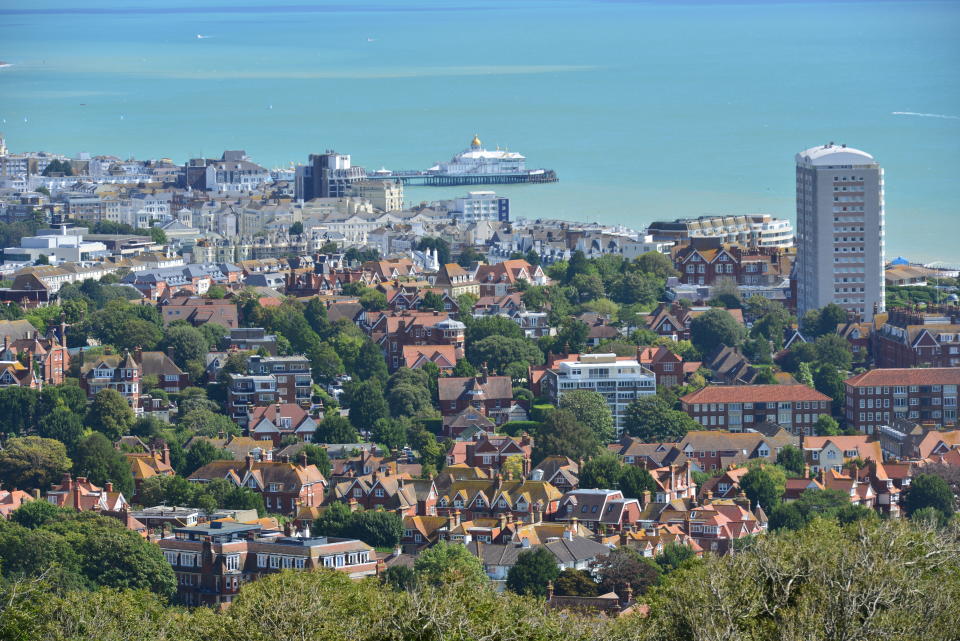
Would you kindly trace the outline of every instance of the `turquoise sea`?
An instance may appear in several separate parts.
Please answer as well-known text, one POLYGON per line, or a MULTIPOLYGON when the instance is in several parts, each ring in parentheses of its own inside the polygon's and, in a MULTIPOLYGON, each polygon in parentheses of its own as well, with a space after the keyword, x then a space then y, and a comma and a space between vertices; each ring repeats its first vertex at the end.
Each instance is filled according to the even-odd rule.
MULTIPOLYGON (((340 2, 182 0, 0 1, 0 59, 13 65, 0 71, 0 126, 12 150, 107 153, 121 156, 187 158, 241 147, 264 166, 284 165, 325 149, 336 149, 368 168, 424 168, 466 147, 476 132, 488 147, 500 145, 525 154, 530 165, 556 169, 562 181, 554 185, 505 187, 515 216, 545 216, 626 224, 638 229, 651 220, 714 213, 764 212, 793 218, 795 152, 833 140, 869 151, 886 167, 887 257, 960 262, 958 180, 960 173, 960 2, 619 1, 387 0, 340 2)), ((410 201, 447 197, 465 190, 408 189, 410 201)))

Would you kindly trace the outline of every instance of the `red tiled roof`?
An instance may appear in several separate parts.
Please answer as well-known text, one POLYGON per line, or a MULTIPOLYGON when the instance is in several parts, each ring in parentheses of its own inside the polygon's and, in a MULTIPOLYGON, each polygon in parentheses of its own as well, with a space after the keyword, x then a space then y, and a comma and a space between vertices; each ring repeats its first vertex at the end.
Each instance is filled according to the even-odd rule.
POLYGON ((801 384, 795 385, 749 385, 709 386, 680 398, 681 402, 698 404, 712 403, 762 402, 831 401, 830 397, 801 384))
POLYGON ((847 379, 845 383, 852 386, 887 386, 920 385, 951 384, 960 384, 960 368, 896 368, 871 370, 847 379))

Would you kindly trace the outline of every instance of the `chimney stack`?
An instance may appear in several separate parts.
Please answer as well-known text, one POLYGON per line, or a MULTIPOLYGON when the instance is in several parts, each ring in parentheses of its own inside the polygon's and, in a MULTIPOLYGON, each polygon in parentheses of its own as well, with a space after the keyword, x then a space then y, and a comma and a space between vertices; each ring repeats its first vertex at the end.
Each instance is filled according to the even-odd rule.
POLYGON ((162 460, 167 466, 171 465, 170 458, 170 449, 168 443, 164 442, 162 454, 162 460))
POLYGON ((114 491, 114 487, 112 482, 108 480, 105 484, 105 489, 107 493, 111 493, 114 491))
POLYGON ((299 458, 301 467, 306 467, 308 464, 308 457, 306 451, 302 450, 301 450, 299 458))
POLYGON ((245 457, 246 470, 248 471, 252 470, 253 466, 253 457, 251 454, 247 454, 245 457))

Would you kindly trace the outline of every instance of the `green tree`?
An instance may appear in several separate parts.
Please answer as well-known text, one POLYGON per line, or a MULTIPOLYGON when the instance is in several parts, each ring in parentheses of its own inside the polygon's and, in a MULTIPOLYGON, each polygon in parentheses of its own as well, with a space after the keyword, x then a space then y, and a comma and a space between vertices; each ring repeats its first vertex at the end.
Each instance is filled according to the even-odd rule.
POLYGON ((425 411, 429 411, 433 406, 433 401, 428 387, 407 383, 388 387, 387 400, 391 415, 395 417, 409 417, 425 411))
POLYGON ((819 336, 815 341, 814 345, 817 355, 817 360, 822 364, 828 364, 841 371, 846 371, 850 369, 852 362, 852 351, 849 342, 835 333, 819 336))
POLYGON ((189 361, 196 360, 203 360, 210 346, 209 341, 200 330, 188 325, 176 325, 168 328, 165 336, 160 345, 162 349, 172 349, 173 359, 180 368, 186 368, 189 361))
POLYGON ((239 436, 241 432, 239 426, 228 417, 204 408, 197 408, 188 411, 182 415, 178 423, 179 430, 184 430, 194 435, 215 438, 220 437, 221 434, 239 436))
POLYGON ((560 573, 557 563, 557 558, 543 546, 520 552, 515 563, 508 573, 506 583, 507 587, 515 593, 543 597, 546 593, 548 583, 556 580, 560 573))
POLYGON ((63 405, 59 405, 49 413, 41 415, 37 425, 37 433, 40 437, 61 441, 71 452, 83 435, 85 430, 81 418, 74 412, 63 405))
POLYGON ((16 523, 28 529, 36 529, 61 518, 61 512, 65 509, 56 506, 46 501, 38 500, 23 503, 22 505, 11 513, 10 518, 11 522, 16 523))
POLYGON ((10 386, 0 390, 0 423, 4 432, 11 434, 23 434, 31 429, 35 421, 39 394, 36 390, 26 387, 10 386))
POLYGON ((543 362, 543 354, 534 343, 525 338, 509 338, 498 336, 490 336, 473 344, 467 343, 467 356, 471 363, 479 367, 485 362, 493 373, 503 373, 510 364, 517 362, 538 365, 543 362))
POLYGON ((736 321, 730 313, 721 309, 713 308, 693 319, 690 326, 691 340, 696 348, 703 354, 708 354, 721 345, 725 345, 729 347, 737 347, 742 342, 745 331, 742 325, 736 321))
POLYGON ((302 221, 296 221, 290 226, 288 230, 288 234, 292 236, 302 235, 304 232, 304 227, 302 221))
POLYGON ((798 382, 811 388, 815 387, 811 367, 809 362, 800 362, 797 368, 797 372, 795 377, 798 382))
POLYGON ((598 585, 593 579, 590 571, 567 568, 561 571, 554 582, 554 593, 559 596, 577 596, 592 597, 598 595, 598 585))
POLYGON ((349 404, 349 412, 350 422, 359 429, 365 431, 371 431, 377 420, 389 417, 389 407, 379 379, 375 378, 368 378, 357 384, 355 388, 350 395, 349 404))
POLYGON ((112 482, 116 491, 123 493, 127 498, 132 497, 134 489, 134 483, 129 464, 121 452, 115 449, 110 441, 101 432, 93 432, 77 444, 74 462, 74 471, 76 476, 85 476, 94 484, 103 486, 108 482, 112 482))
POLYGON ((462 319, 466 326, 465 338, 467 345, 477 343, 488 337, 493 336, 521 339, 524 335, 518 324, 508 318, 501 316, 484 316, 480 318, 475 318, 464 314, 462 319))
POLYGON ((478 375, 478 371, 467 359, 462 359, 457 362, 452 371, 452 375, 455 377, 474 377, 478 375))
POLYGON ((679 275, 674 266, 672 261, 668 255, 657 252, 649 252, 640 256, 634 260, 634 265, 642 272, 656 276, 665 279, 670 277, 679 275))
POLYGON ((639 438, 644 442, 678 442, 685 436, 688 431, 699 429, 699 425, 693 419, 683 412, 673 409, 667 401, 658 394, 646 396, 633 401, 628 405, 624 419, 625 430, 631 435, 639 438))
POLYGON ((357 378, 364 381, 375 378, 382 382, 387 380, 388 376, 386 362, 383 354, 379 347, 372 341, 366 340, 361 346, 353 369, 357 378))
POLYGON ((376 511, 361 511, 352 514, 346 529, 346 536, 358 539, 374 547, 394 547, 398 545, 403 534, 403 520, 396 512, 376 511))
POLYGON ((653 561, 642 556, 632 548, 624 547, 619 547, 612 550, 606 557, 602 557, 592 564, 592 572, 599 580, 602 592, 623 591, 625 585, 630 584, 635 594, 643 594, 651 587, 659 583, 661 574, 660 567, 653 561))
POLYGON ((740 484, 741 488, 754 506, 758 505, 768 510, 777 506, 780 502, 785 491, 786 477, 782 470, 774 466, 766 465, 756 465, 741 478, 740 484))
POLYGON ((614 424, 611 411, 603 395, 593 390, 572 390, 564 393, 560 400, 559 407, 571 411, 577 421, 589 427, 595 434, 600 442, 604 443, 614 440, 615 436, 614 424))
POLYGON ((303 446, 302 453, 306 454, 308 465, 315 465, 324 477, 329 477, 332 467, 330 459, 326 449, 317 445, 308 443, 303 446))
POLYGON ((843 406, 845 399, 845 390, 844 377, 834 365, 828 363, 820 366, 816 371, 814 378, 814 386, 816 390, 832 398, 832 409, 833 413, 838 415, 842 413, 843 406))
POLYGON ((932 474, 920 474, 911 481, 911 487, 907 490, 904 502, 904 508, 907 515, 912 517, 914 513, 925 508, 934 508, 947 518, 953 517, 956 499, 948 483, 940 477, 932 474))
POLYGON ((534 448, 534 459, 539 462, 548 456, 555 455, 566 456, 574 460, 587 459, 600 452, 600 443, 591 429, 579 423, 571 412, 567 410, 558 409, 548 412, 536 436, 534 448))
POLYGON ((821 436, 836 436, 841 434, 838 422, 828 415, 823 414, 818 417, 814 427, 816 435, 821 436))
POLYGON ((421 303, 420 309, 425 311, 428 310, 433 310, 443 312, 444 310, 444 301, 441 295, 432 291, 428 291, 424 296, 421 303))
POLYGON ((661 569, 663 573, 667 574, 687 565, 697 558, 695 553, 689 546, 676 542, 671 542, 664 546, 662 552, 656 556, 655 561, 661 569))
POLYGON ((644 491, 654 492, 656 489, 656 483, 647 469, 633 465, 624 465, 621 470, 617 487, 623 494, 625 498, 641 498, 644 491))
POLYGON ((342 443, 354 443, 359 442, 360 438, 355 427, 351 423, 351 421, 344 417, 337 414, 332 414, 324 418, 318 425, 312 437, 313 443, 327 443, 331 444, 342 443))
POLYGON ((65 473, 71 469, 72 461, 68 457, 64 444, 55 440, 33 436, 9 438, 0 452, 0 483, 7 488, 34 489, 47 490, 52 483, 59 482, 65 473))
POLYGON ((602 453, 586 462, 579 470, 579 487, 586 489, 598 488, 603 489, 611 489, 616 488, 620 478, 622 466, 617 456, 611 453, 602 453))
POLYGON ((404 420, 391 418, 383 418, 375 421, 372 431, 372 440, 385 446, 391 450, 401 449, 406 443, 409 426, 404 420))
POLYGON ((452 584, 464 584, 474 586, 485 586, 488 580, 480 560, 469 552, 464 545, 442 541, 438 543, 419 554, 414 563, 414 570, 419 581, 423 584, 438 586, 452 584))
POLYGON ((86 417, 86 424, 93 429, 102 433, 111 441, 117 440, 122 436, 128 434, 135 421, 135 414, 126 400, 117 390, 108 388, 100 391, 95 395, 86 417))
POLYGON ((378 290, 371 288, 365 288, 358 298, 365 311, 379 311, 387 308, 387 300, 385 294, 378 290))
POLYGON ((184 464, 182 472, 187 475, 192 474, 202 467, 216 460, 229 460, 233 459, 232 453, 228 450, 216 448, 208 439, 199 438, 193 440, 185 454, 184 464))
POLYGON ((791 445, 786 445, 777 453, 776 464, 797 475, 801 475, 804 473, 805 463, 802 451, 798 447, 791 445))

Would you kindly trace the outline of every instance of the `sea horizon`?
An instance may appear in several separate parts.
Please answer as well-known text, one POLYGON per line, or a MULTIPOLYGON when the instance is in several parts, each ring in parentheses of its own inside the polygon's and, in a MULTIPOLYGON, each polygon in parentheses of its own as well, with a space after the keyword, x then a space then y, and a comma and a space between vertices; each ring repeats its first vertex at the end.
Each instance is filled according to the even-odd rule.
POLYGON ((503 146, 526 155, 529 166, 556 170, 560 182, 546 185, 406 189, 405 200, 412 203, 453 197, 472 189, 492 189, 511 198, 513 216, 620 224, 640 230, 652 221, 713 214, 765 213, 794 220, 794 154, 806 148, 833 141, 868 151, 886 169, 886 260, 902 255, 913 261, 960 263, 950 231, 959 212, 952 184, 960 168, 960 96, 953 65, 960 56, 958 2, 592 2, 458 3, 267 5, 216 0, 189 7, 152 7, 146 3, 93 2, 77 8, 50 1, 0 8, 0 60, 11 65, 0 70, 0 127, 12 152, 44 150, 73 156, 81 152, 143 158, 219 157, 224 149, 244 149, 256 163, 272 168, 306 161, 308 155, 333 148, 367 169, 424 169, 461 151, 477 133, 488 148, 503 146))

